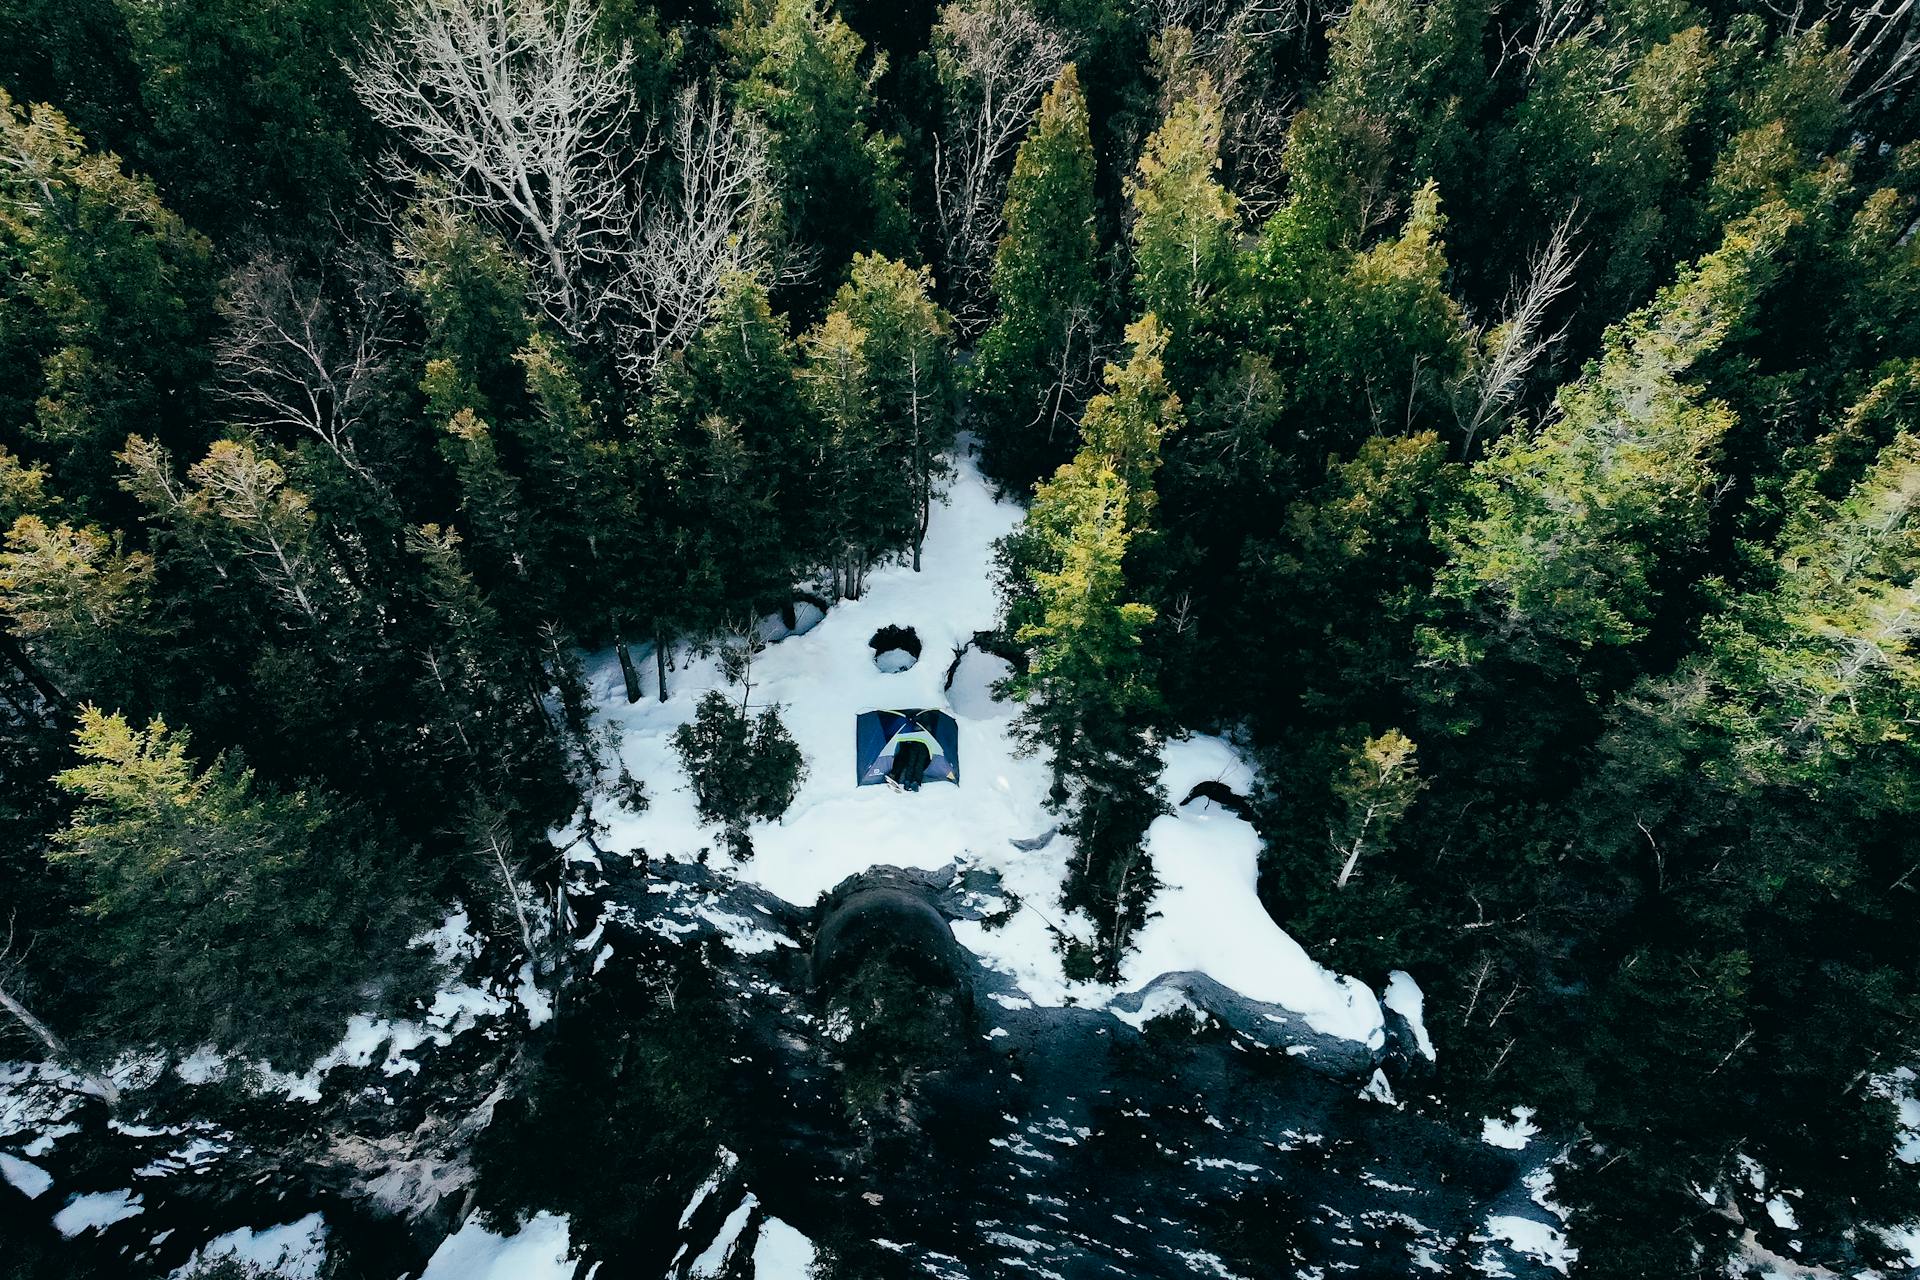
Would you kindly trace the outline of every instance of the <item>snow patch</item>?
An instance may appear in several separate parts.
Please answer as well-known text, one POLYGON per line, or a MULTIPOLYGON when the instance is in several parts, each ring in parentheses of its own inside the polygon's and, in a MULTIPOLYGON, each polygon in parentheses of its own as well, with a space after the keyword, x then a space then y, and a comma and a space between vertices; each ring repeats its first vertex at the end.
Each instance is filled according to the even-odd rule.
POLYGON ((50 1189, 54 1180, 46 1171, 26 1160, 0 1152, 0 1177, 29 1199, 36 1199, 50 1189))
POLYGON ((1405 1019, 1411 1026, 1421 1053, 1430 1061, 1436 1061, 1435 1049, 1423 1021, 1424 996, 1421 989, 1406 971, 1394 970, 1389 975, 1389 981, 1382 997, 1382 1004, 1405 1019))
POLYGON ((678 1230, 685 1231, 697 1211, 704 1202, 718 1187, 723 1178, 729 1175, 737 1165, 739 1159, 729 1150, 723 1147, 718 1150, 718 1162, 715 1169, 695 1192, 681 1214, 678 1224, 678 1230))
POLYGON ((721 1275, 726 1262, 748 1219, 759 1201, 749 1192, 724 1221, 717 1236, 693 1262, 688 1273, 690 1280, 717 1280, 721 1275))
POLYGON ((129 1190, 93 1193, 75 1196, 54 1216, 53 1224, 63 1237, 71 1239, 86 1231, 98 1231, 144 1212, 142 1197, 129 1190))
POLYGON ((420 1280, 571 1280, 575 1269, 570 1259, 570 1228, 567 1218, 542 1211, 508 1237, 493 1234, 470 1217, 457 1233, 445 1239, 430 1260, 420 1280))
POLYGON ((195 1253, 189 1262, 172 1273, 176 1280, 204 1264, 230 1259, 255 1272, 282 1280, 317 1280, 326 1261, 326 1228, 323 1216, 316 1212, 294 1222, 258 1230, 242 1228, 216 1237, 195 1253))
POLYGON ((181 1080, 189 1085, 200 1086, 218 1082, 226 1078, 230 1070, 229 1060, 216 1047, 209 1045, 199 1049, 176 1065, 174 1071, 181 1080))
POLYGON ((1380 1102, 1390 1106, 1397 1105, 1389 1083, 1383 1070, 1376 1068, 1367 1084, 1363 1087, 1358 1096, 1360 1100, 1380 1102))
POLYGON ((816 1251, 810 1239, 778 1218, 768 1217, 764 1222, 753 1253, 755 1280, 808 1280, 816 1260, 816 1251))
POLYGON ((1578 1257, 1578 1251, 1568 1244, 1563 1232, 1548 1224, 1515 1215, 1496 1215, 1488 1219, 1486 1233, 1490 1239, 1503 1243, 1516 1252, 1565 1275, 1578 1257))
POLYGON ((947 693, 950 704, 958 718, 966 720, 991 720, 1009 718, 1017 709, 1016 704, 998 699, 995 688, 1014 674, 1014 668, 1005 658, 974 648, 964 652, 947 693))
POLYGON ((1534 1108, 1517 1106, 1510 1109, 1512 1121, 1490 1118, 1483 1120, 1482 1139, 1487 1144, 1510 1150, 1523 1150, 1531 1139, 1539 1133, 1539 1129, 1532 1121, 1534 1108))
MULTIPOLYGON (((1376 1045, 1384 1042, 1384 1021, 1378 999, 1363 983, 1322 969, 1269 915, 1257 892, 1260 839, 1251 824, 1230 813, 1188 807, 1154 820, 1146 838, 1162 888, 1150 906, 1157 914, 1140 932, 1136 951, 1123 963, 1123 976, 1135 986, 1168 972, 1199 971, 1252 1000, 1277 1004, 1302 1015, 1314 1031, 1376 1045)), ((1198 735, 1166 744, 1163 782, 1169 795, 1181 795, 1201 780, 1220 779, 1238 791, 1250 789, 1252 772, 1233 745, 1220 738, 1198 735)))
POLYGON ((1193 1004, 1185 992, 1174 987, 1155 987, 1145 993, 1138 1011, 1130 1012, 1110 1007, 1108 1011, 1117 1019, 1142 1031, 1148 1022, 1184 1011, 1189 1012, 1204 1022, 1210 1020, 1210 1015, 1193 1004))
POLYGON ((541 989, 536 981, 532 962, 528 961, 521 968, 515 994, 518 1001, 527 1014, 530 1027, 537 1028, 550 1020, 553 1014, 553 1004, 550 995, 541 989))

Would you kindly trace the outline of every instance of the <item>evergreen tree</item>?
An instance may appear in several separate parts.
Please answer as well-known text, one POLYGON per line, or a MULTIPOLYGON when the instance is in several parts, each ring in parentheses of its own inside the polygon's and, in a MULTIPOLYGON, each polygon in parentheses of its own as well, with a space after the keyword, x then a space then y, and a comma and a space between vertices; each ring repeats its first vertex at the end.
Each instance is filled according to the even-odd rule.
POLYGON ((1745 326, 1793 218, 1777 207, 1729 229, 1724 246, 1686 273, 1653 304, 1610 332, 1603 356, 1559 395, 1558 412, 1536 435, 1505 438, 1468 481, 1463 506, 1443 518, 1443 538, 1452 557, 1438 591, 1480 615, 1475 631, 1455 637, 1467 657, 1495 643, 1516 659, 1555 672, 1581 672, 1608 650, 1636 644, 1675 599, 1687 550, 1702 539, 1713 491, 1716 454, 1734 416, 1687 378, 1690 368, 1745 326))
POLYGON ((141 687, 139 649, 154 636, 150 612, 152 559, 143 553, 125 551, 121 539, 92 526, 48 525, 41 517, 28 514, 16 519, 0 554, 0 614, 12 636, 9 655, 57 704, 72 707, 88 696, 127 696, 141 687))
POLYGON ((1052 803, 1073 808, 1065 828, 1077 843, 1065 895, 1096 924, 1096 970, 1111 979, 1133 931, 1142 923, 1154 883, 1144 844, 1147 826, 1164 808, 1153 737, 1161 705, 1150 652, 1142 642, 1156 611, 1137 599, 1127 571, 1129 547, 1149 532, 1161 440, 1180 425, 1180 403, 1166 386, 1160 362, 1166 338, 1151 314, 1128 330, 1133 352, 1127 364, 1107 366, 1107 391, 1088 404, 1080 453, 1038 488, 1026 522, 1005 550, 1011 565, 1005 606, 1014 641, 1029 652, 1028 667, 1013 680, 1013 690, 1026 704, 1015 726, 1025 741, 1048 754, 1053 776, 1052 803))
POLYGON ((883 463, 880 483, 864 496, 879 509, 884 526, 884 545, 910 545, 913 566, 917 572, 937 486, 945 468, 944 455, 953 443, 957 391, 950 318, 933 302, 931 273, 870 254, 855 257, 851 279, 835 298, 834 309, 845 313, 864 335, 864 360, 881 429, 883 463))
POLYGON ((223 755, 198 769, 188 755, 188 737, 157 720, 140 730, 121 717, 87 708, 75 737, 81 762, 58 779, 79 805, 50 859, 82 886, 88 923, 69 939, 98 976, 89 1038, 103 1047, 160 1044, 187 1051, 209 1042, 291 1063, 336 1037, 348 1014, 392 1002, 411 991, 421 964, 406 955, 407 940, 421 923, 421 903, 384 832, 320 792, 284 792, 261 784, 237 758, 223 755))
POLYGON ((737 92, 741 105, 761 118, 771 132, 774 168, 780 182, 786 232, 801 253, 812 255, 815 279, 829 288, 841 280, 854 254, 862 250, 897 252, 907 240, 897 139, 878 131, 872 85, 887 66, 884 54, 869 61, 865 42, 834 12, 828 0, 746 0, 724 38, 738 77, 737 92))
POLYGON ((694 785, 697 805, 702 818, 722 825, 733 857, 745 859, 753 853, 747 825, 754 820, 777 821, 792 804, 806 773, 800 752, 774 706, 763 709, 757 717, 750 714, 744 697, 737 707, 725 693, 710 691, 702 697, 694 719, 676 729, 672 741, 694 785))
POLYGON ((700 336, 662 369, 643 431, 641 509, 658 522, 648 536, 647 557, 664 577, 657 618, 663 636, 712 637, 746 610, 787 602, 797 575, 826 562, 830 530, 819 500, 825 451, 821 426, 811 410, 797 367, 797 351, 782 318, 773 315, 764 288, 746 278, 735 278, 700 336))
MULTIPOLYGON (((1773 588, 1741 598, 1702 628, 1699 648, 1673 675, 1646 680, 1620 704, 1601 748, 1603 767, 1582 799, 1584 870, 1615 890, 1615 933, 1637 945, 1606 973, 1595 993, 1586 1116, 1610 1156, 1582 1152, 1578 1228, 1602 1266, 1641 1265, 1651 1253, 1634 1224, 1637 1211, 1672 1217, 1690 1188, 1736 1177, 1732 1152, 1755 1159, 1782 1183, 1808 1189, 1794 1205, 1806 1231, 1843 1230, 1853 1221, 1902 1218, 1920 1208, 1920 1188, 1885 1159, 1897 1121, 1872 1076, 1915 1049, 1894 1027, 1909 1026, 1916 1013, 1908 973, 1916 960, 1902 884, 1913 859, 1898 831, 1911 822, 1913 757, 1903 724, 1920 684, 1920 655, 1915 654, 1916 495, 1920 495, 1920 445, 1903 430, 1844 500, 1807 499, 1782 540, 1773 588), (1713 1104, 1730 1091, 1755 1103, 1734 1113, 1713 1104), (1788 1011, 1818 1001, 1817 1028, 1788 1011), (1621 1155, 1631 1162, 1620 1172, 1604 1168, 1621 1155)), ((1727 1249, 1725 1237, 1688 1233, 1688 1241, 1716 1256, 1727 1249)))
POLYGON ((1311 219, 1330 227, 1337 242, 1355 244, 1401 215, 1407 195, 1431 180, 1450 201, 1467 195, 1472 131, 1491 82, 1481 52, 1489 7, 1474 0, 1364 0, 1349 9, 1332 33, 1328 81, 1293 120, 1286 153, 1291 198, 1311 219))
POLYGON ((1018 154, 1008 188, 1004 234, 994 264, 991 284, 999 315, 978 342, 970 378, 972 422, 982 438, 985 468, 1002 485, 1022 492, 1071 454, 1074 443, 1072 427, 1089 386, 1100 346, 1101 319, 1097 293, 1094 159, 1086 105, 1074 67, 1069 64, 1047 95, 1018 154))
POLYGON ((889 540, 889 501, 894 479, 887 473, 885 441, 867 358, 868 334, 838 305, 800 341, 806 361, 802 376, 821 426, 824 450, 822 507, 830 524, 829 561, 836 595, 859 599, 865 570, 889 540))
POLYGON ((301 0, 269 7, 228 0, 205 3, 123 6, 147 124, 137 155, 155 175, 170 203, 197 228, 228 247, 271 238, 295 253, 318 256, 363 198, 376 141, 374 128, 339 68, 366 30, 373 7, 362 0, 301 0))
POLYGON ((1230 337, 1231 290, 1237 271, 1237 202, 1218 182, 1222 121, 1218 93, 1204 78, 1191 96, 1176 104, 1146 145, 1128 191, 1133 213, 1134 286, 1142 311, 1157 316, 1174 338, 1170 362, 1177 386, 1191 388, 1198 372, 1219 362, 1219 346, 1230 337))
POLYGON ((150 181, 128 175, 115 156, 91 150, 59 113, 44 105, 25 109, 0 93, 0 261, 7 263, 0 289, 0 444, 54 468, 58 489, 75 517, 110 518, 123 510, 115 491, 112 456, 131 432, 141 430, 183 443, 204 439, 197 398, 207 369, 207 338, 213 318, 214 279, 208 245, 160 202, 150 181))

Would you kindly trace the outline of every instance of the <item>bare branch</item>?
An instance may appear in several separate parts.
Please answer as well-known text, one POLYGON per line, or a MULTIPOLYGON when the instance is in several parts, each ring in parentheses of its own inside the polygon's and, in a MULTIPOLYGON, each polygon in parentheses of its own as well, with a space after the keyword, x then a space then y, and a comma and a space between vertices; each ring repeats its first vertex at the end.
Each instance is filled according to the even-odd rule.
POLYGON ((444 181, 433 193, 486 217, 535 263, 543 304, 568 331, 578 334, 597 308, 582 275, 609 260, 629 222, 626 175, 637 158, 629 137, 631 51, 605 51, 593 36, 594 5, 584 0, 400 0, 390 24, 362 48, 360 65, 351 69, 355 89, 373 116, 400 134, 444 181))
POLYGON ((1072 53, 1069 36, 1033 13, 1021 0, 965 0, 945 6, 934 39, 936 66, 948 98, 946 120, 934 143, 933 168, 935 201, 945 276, 956 324, 964 333, 978 330, 988 319, 988 272, 1002 228, 1002 205, 1013 156, 1045 93, 1072 53))
POLYGON ((353 440, 386 365, 395 310, 393 281, 370 262, 349 263, 346 306, 333 306, 318 290, 294 279, 285 263, 257 258, 231 277, 221 308, 227 326, 213 344, 223 395, 242 420, 268 430, 284 430, 318 439, 353 473, 371 479, 355 452, 353 440))
POLYGON ((1847 34, 1842 46, 1847 56, 1846 100, 1851 105, 1898 91, 1910 86, 1920 74, 1920 30, 1915 30, 1915 0, 1873 0, 1865 5, 1846 6, 1832 16, 1847 34))
POLYGON ((1508 409, 1523 391, 1527 377, 1542 358, 1565 337, 1565 328, 1545 333, 1543 323, 1554 302, 1570 288, 1583 252, 1572 249, 1576 210, 1569 211, 1530 262, 1525 283, 1516 289, 1506 316, 1492 332, 1493 346, 1468 372, 1457 392, 1457 411, 1462 431, 1462 454, 1468 454, 1479 434, 1498 413, 1508 409))
POLYGON ((16 948, 15 920, 10 915, 6 939, 0 946, 0 1010, 8 1014, 41 1044, 51 1062, 76 1076, 110 1108, 118 1106, 119 1096, 116 1086, 107 1078, 81 1067, 62 1038, 30 1011, 24 1002, 20 980, 28 947, 16 948))
POLYGON ((766 132, 756 120, 727 106, 719 89, 704 94, 691 85, 679 95, 667 145, 675 176, 670 187, 646 205, 621 252, 624 262, 611 290, 615 326, 629 371, 639 377, 666 355, 684 346, 702 328, 728 276, 745 273, 769 283, 795 278, 801 267, 777 259, 773 235, 775 203, 766 132))

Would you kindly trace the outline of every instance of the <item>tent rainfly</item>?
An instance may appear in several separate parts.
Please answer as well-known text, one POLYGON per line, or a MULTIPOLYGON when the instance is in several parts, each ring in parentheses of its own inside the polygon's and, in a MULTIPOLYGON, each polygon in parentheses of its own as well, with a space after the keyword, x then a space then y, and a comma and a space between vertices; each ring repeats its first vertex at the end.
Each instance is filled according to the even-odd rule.
POLYGON ((947 713, 936 710, 877 710, 858 715, 856 727, 857 785, 878 785, 891 779, 913 790, 921 780, 958 782, 956 722, 947 713), (916 777, 914 769, 924 761, 916 777))

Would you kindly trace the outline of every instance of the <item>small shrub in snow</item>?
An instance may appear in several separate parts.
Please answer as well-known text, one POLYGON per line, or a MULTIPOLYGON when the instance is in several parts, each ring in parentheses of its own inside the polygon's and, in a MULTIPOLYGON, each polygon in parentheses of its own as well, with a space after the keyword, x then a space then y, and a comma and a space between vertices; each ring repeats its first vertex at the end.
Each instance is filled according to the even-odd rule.
POLYGON ((617 777, 611 788, 612 795, 617 804, 630 815, 637 815, 646 811, 651 804, 644 782, 633 774, 624 762, 620 766, 617 777))
POLYGON ((702 697, 694 720, 677 728, 673 741, 693 784, 699 812, 704 819, 724 825, 732 853, 744 859, 752 853, 747 827, 752 820, 778 820, 791 804, 804 777, 804 764, 799 748, 772 706, 755 717, 715 690, 702 697))

